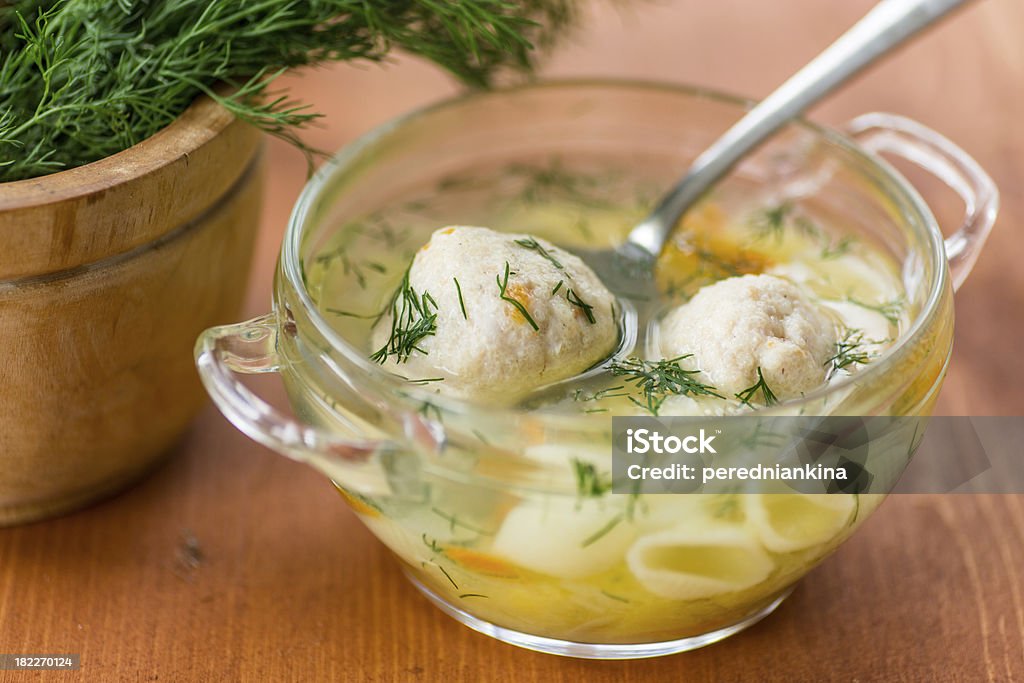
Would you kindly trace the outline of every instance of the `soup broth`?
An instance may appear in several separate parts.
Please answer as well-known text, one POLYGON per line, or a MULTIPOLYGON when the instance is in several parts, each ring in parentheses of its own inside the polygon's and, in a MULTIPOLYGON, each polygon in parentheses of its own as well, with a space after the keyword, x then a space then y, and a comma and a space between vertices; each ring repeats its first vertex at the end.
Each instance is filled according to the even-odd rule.
MULTIPOLYGON (((878 496, 773 494, 616 495, 609 491, 607 444, 567 446, 524 431, 519 453, 509 455, 560 468, 577 482, 577 495, 552 495, 435 478, 416 496, 369 496, 338 486, 342 496, 378 537, 403 560, 410 574, 443 602, 507 629, 578 642, 639 643, 678 639, 730 626, 766 608, 809 568, 838 546, 879 502, 878 496)), ((653 270, 657 295, 634 298, 620 292, 622 339, 615 358, 657 362, 660 325, 665 314, 713 282, 743 274, 774 274, 794 283, 827 312, 839 339, 825 381, 842 382, 882 356, 910 322, 897 264, 882 248, 854 237, 797 202, 759 193, 738 181, 724 186, 685 216, 653 270)), ((314 245, 304 265, 306 285, 322 314, 348 343, 373 355, 372 334, 415 254, 435 230, 446 225, 483 225, 499 231, 537 235, 568 251, 615 247, 650 209, 658 189, 628 172, 571 170, 556 161, 461 173, 355 222, 340 225, 322 244, 314 245)), ((604 362, 574 379, 537 389, 518 404, 522 411, 578 415, 606 423, 612 415, 726 414, 760 408, 767 401, 737 396, 699 396, 653 402, 604 362)), ((443 391, 430 377, 408 377, 419 391, 443 391)), ((487 433, 475 432, 479 450, 491 448, 487 433)))

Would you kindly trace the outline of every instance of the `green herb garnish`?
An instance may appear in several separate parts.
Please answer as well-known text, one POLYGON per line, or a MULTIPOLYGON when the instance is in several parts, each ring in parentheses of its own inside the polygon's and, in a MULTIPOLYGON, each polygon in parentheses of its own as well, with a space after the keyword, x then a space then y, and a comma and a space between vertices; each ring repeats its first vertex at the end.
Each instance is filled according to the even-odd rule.
POLYGON ((765 408, 779 403, 778 399, 765 380, 760 365, 756 369, 758 380, 754 385, 734 395, 742 404, 752 407, 751 400, 760 391, 765 408))
POLYGON ((830 377, 838 371, 856 364, 866 364, 870 362, 871 354, 863 348, 867 346, 880 344, 883 342, 865 339, 861 330, 851 328, 846 330, 842 339, 836 342, 836 353, 826 361, 824 365, 829 366, 828 376, 830 377))
POLYGON ((614 203, 603 196, 598 190, 602 180, 580 173, 575 173, 564 169, 560 159, 555 158, 545 167, 515 164, 507 168, 510 174, 524 177, 526 181, 520 195, 521 201, 532 204, 545 203, 554 198, 566 198, 577 204, 599 209, 613 207, 614 203))
POLYGON ((847 296, 846 301, 862 308, 876 312, 884 317, 893 325, 898 325, 903 309, 903 301, 902 297, 898 297, 889 301, 876 304, 872 304, 856 299, 851 296, 847 296))
POLYGON ((457 290, 457 294, 460 307, 464 319, 468 320, 468 318, 462 292, 461 287, 457 278, 453 278, 454 283, 457 290))
POLYGON ((624 520, 624 514, 618 514, 611 519, 607 524, 593 534, 582 541, 581 547, 588 547, 599 540, 610 532, 624 520))
POLYGON ((643 392, 644 401, 640 401, 631 396, 629 400, 656 416, 661 406, 669 395, 702 395, 725 398, 716 392, 715 387, 704 383, 695 377, 700 370, 685 370, 679 365, 680 361, 689 358, 693 354, 687 354, 676 358, 648 361, 633 357, 623 361, 614 361, 607 366, 612 375, 624 377, 643 392))
POLYGON ((599 591, 605 596, 613 600, 629 604, 630 600, 624 597, 613 594, 608 592, 604 590, 599 591))
POLYGON ((560 290, 564 283, 564 280, 559 280, 559 281, 552 290, 551 295, 552 296, 553 296, 560 290))
POLYGON ((560 270, 564 269, 563 264, 559 261, 544 247, 533 237, 514 240, 515 244, 529 250, 536 251, 542 257, 547 260, 556 268, 560 270))
POLYGON ((35 177, 98 160, 128 148, 167 126, 202 93, 212 97, 241 119, 306 150, 296 132, 321 116, 285 96, 268 94, 276 78, 288 68, 328 62, 383 61, 394 47, 431 60, 474 86, 486 86, 500 68, 530 69, 534 45, 544 44, 563 31, 575 11, 572 0, 530 0, 526 3, 492 0, 353 2, 346 0, 112 0, 108 1, 10 0, 0 4, 0 182, 35 177), (230 86, 229 90, 214 89, 219 83, 230 86))
POLYGON ((432 296, 426 292, 421 295, 411 286, 407 269, 399 286, 393 295, 389 307, 391 311, 391 329, 388 339, 383 346, 371 355, 371 359, 383 365, 391 356, 399 363, 406 362, 414 351, 426 353, 418 344, 428 337, 436 334, 437 305, 432 296), (429 310, 432 305, 435 311, 429 310))
POLYGON ((498 285, 500 298, 514 306, 524 318, 529 325, 536 331, 539 331, 539 327, 530 314, 525 305, 507 294, 507 290, 509 278, 514 272, 510 270, 509 262, 505 261, 504 276, 496 276, 496 280, 498 285))
POLYGON ((757 239, 774 238, 777 242, 783 239, 788 218, 794 207, 790 201, 785 201, 777 206, 762 210, 755 214, 751 221, 751 226, 754 230, 757 239))
POLYGON ((602 496, 610 490, 612 485, 611 479, 600 474, 594 465, 573 457, 571 461, 577 484, 577 493, 580 498, 589 498, 602 496))
POLYGON ((566 294, 567 301, 572 305, 582 310, 587 319, 590 324, 596 324, 596 319, 593 313, 593 306, 586 303, 578 296, 572 288, 568 288, 566 294))
POLYGON ((838 258, 848 253, 851 249, 856 240, 850 236, 844 236, 839 241, 834 244, 830 242, 825 244, 822 249, 820 256, 821 260, 830 260, 838 258))
POLYGON ((449 529, 452 533, 458 528, 462 528, 480 535, 494 536, 494 532, 485 530, 470 524, 461 521, 454 515, 447 513, 436 507, 432 507, 431 510, 436 515, 449 522, 449 529))

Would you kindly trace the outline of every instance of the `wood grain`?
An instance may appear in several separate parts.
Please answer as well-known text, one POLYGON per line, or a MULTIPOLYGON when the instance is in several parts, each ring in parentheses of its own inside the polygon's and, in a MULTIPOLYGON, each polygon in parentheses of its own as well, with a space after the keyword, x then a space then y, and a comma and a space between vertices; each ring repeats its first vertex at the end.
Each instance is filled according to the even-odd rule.
POLYGON ((202 330, 240 312, 254 239, 252 227, 259 217, 261 135, 211 99, 201 98, 166 129, 127 150, 89 165, 34 179, 0 184, 0 497, 0 525, 45 518, 105 497, 140 478, 176 441, 203 404, 205 396, 187 351, 202 330))
MULTIPOLYGON (((130 492, 72 517, 0 532, 0 652, 80 652, 82 672, 39 675, 0 673, 0 680, 182 680, 517 681, 1007 681, 1024 679, 1024 498, 1017 495, 900 496, 891 498, 854 538, 807 578, 776 614, 744 633, 704 650, 658 660, 602 663, 563 659, 518 650, 467 630, 428 605, 401 577, 396 566, 318 475, 259 448, 208 409, 165 467, 130 492)), ((819 120, 838 123, 867 110, 890 110, 917 118, 959 142, 991 172, 1004 192, 1001 219, 975 273, 957 296, 958 329, 952 366, 939 404, 942 413, 1021 414, 1024 410, 1024 360, 1017 348, 1024 331, 1024 285, 1020 225, 1024 217, 1024 40, 1024 6, 1017 0, 986 0, 860 79, 813 114, 819 120)), ((553 57, 549 73, 634 75, 698 83, 761 96, 866 10, 868 0, 779 0, 771 2, 681 0, 596 10, 587 30, 553 57)), ((292 80, 295 90, 329 114, 325 127, 312 132, 313 142, 332 149, 387 117, 453 91, 443 76, 416 62, 401 60, 384 73, 347 67, 317 71, 292 80)), ((294 152, 273 144, 265 215, 248 310, 255 316, 268 306, 271 271, 289 209, 302 185, 304 163, 294 152)), ((926 185, 925 194, 946 222, 955 222, 959 208, 950 196, 926 185)))

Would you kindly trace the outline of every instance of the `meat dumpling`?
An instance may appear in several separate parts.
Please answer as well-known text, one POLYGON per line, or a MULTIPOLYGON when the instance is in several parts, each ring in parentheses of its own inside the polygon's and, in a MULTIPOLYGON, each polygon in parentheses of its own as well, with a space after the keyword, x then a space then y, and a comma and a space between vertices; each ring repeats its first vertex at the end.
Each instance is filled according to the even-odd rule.
POLYGON ((667 357, 693 354, 686 362, 694 365, 721 394, 732 396, 758 383, 758 367, 765 382, 780 401, 814 390, 825 383, 827 361, 836 352, 836 327, 832 320, 795 285, 787 280, 769 275, 746 275, 722 280, 701 288, 690 301, 673 309, 662 321, 659 334, 660 351, 667 357))
POLYGON ((372 332, 374 358, 389 370, 410 379, 444 378, 434 384, 441 393, 492 404, 512 404, 537 387, 577 375, 612 354, 619 340, 618 309, 614 296, 578 257, 530 235, 503 233, 480 227, 455 226, 438 229, 416 255, 393 303, 372 332))

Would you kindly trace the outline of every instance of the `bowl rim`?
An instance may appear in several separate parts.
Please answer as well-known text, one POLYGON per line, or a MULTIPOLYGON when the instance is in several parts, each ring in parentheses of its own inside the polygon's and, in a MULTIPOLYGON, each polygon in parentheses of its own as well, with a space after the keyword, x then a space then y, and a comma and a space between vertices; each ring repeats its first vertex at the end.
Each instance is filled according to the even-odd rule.
MULTIPOLYGON (((758 104, 756 100, 705 87, 654 80, 621 78, 554 78, 487 91, 464 93, 417 108, 382 123, 342 147, 316 171, 303 188, 289 217, 280 257, 280 269, 302 306, 304 314, 330 346, 372 379, 400 392, 389 391, 393 403, 401 395, 422 406, 425 402, 452 414, 487 414, 490 418, 505 421, 527 415, 557 425, 571 425, 577 432, 583 424, 593 425, 592 416, 522 409, 514 406, 478 406, 467 400, 442 395, 404 381, 370 360, 365 353, 342 338, 321 314, 306 288, 300 258, 303 227, 314 204, 335 173, 355 165, 365 152, 408 124, 437 113, 489 98, 514 96, 518 93, 557 89, 617 88, 655 91, 713 101, 748 109, 758 104)), ((873 363, 841 381, 825 385, 801 397, 756 410, 758 415, 789 414, 792 410, 827 398, 889 370, 886 362, 920 337, 937 312, 944 293, 951 285, 942 232, 930 208, 910 182, 883 158, 860 147, 855 141, 836 130, 797 117, 789 124, 807 130, 878 171, 887 182, 889 191, 897 194, 917 215, 935 275, 931 280, 928 296, 907 330, 873 363)), ((338 372, 337 364, 331 363, 332 372, 338 372)))

